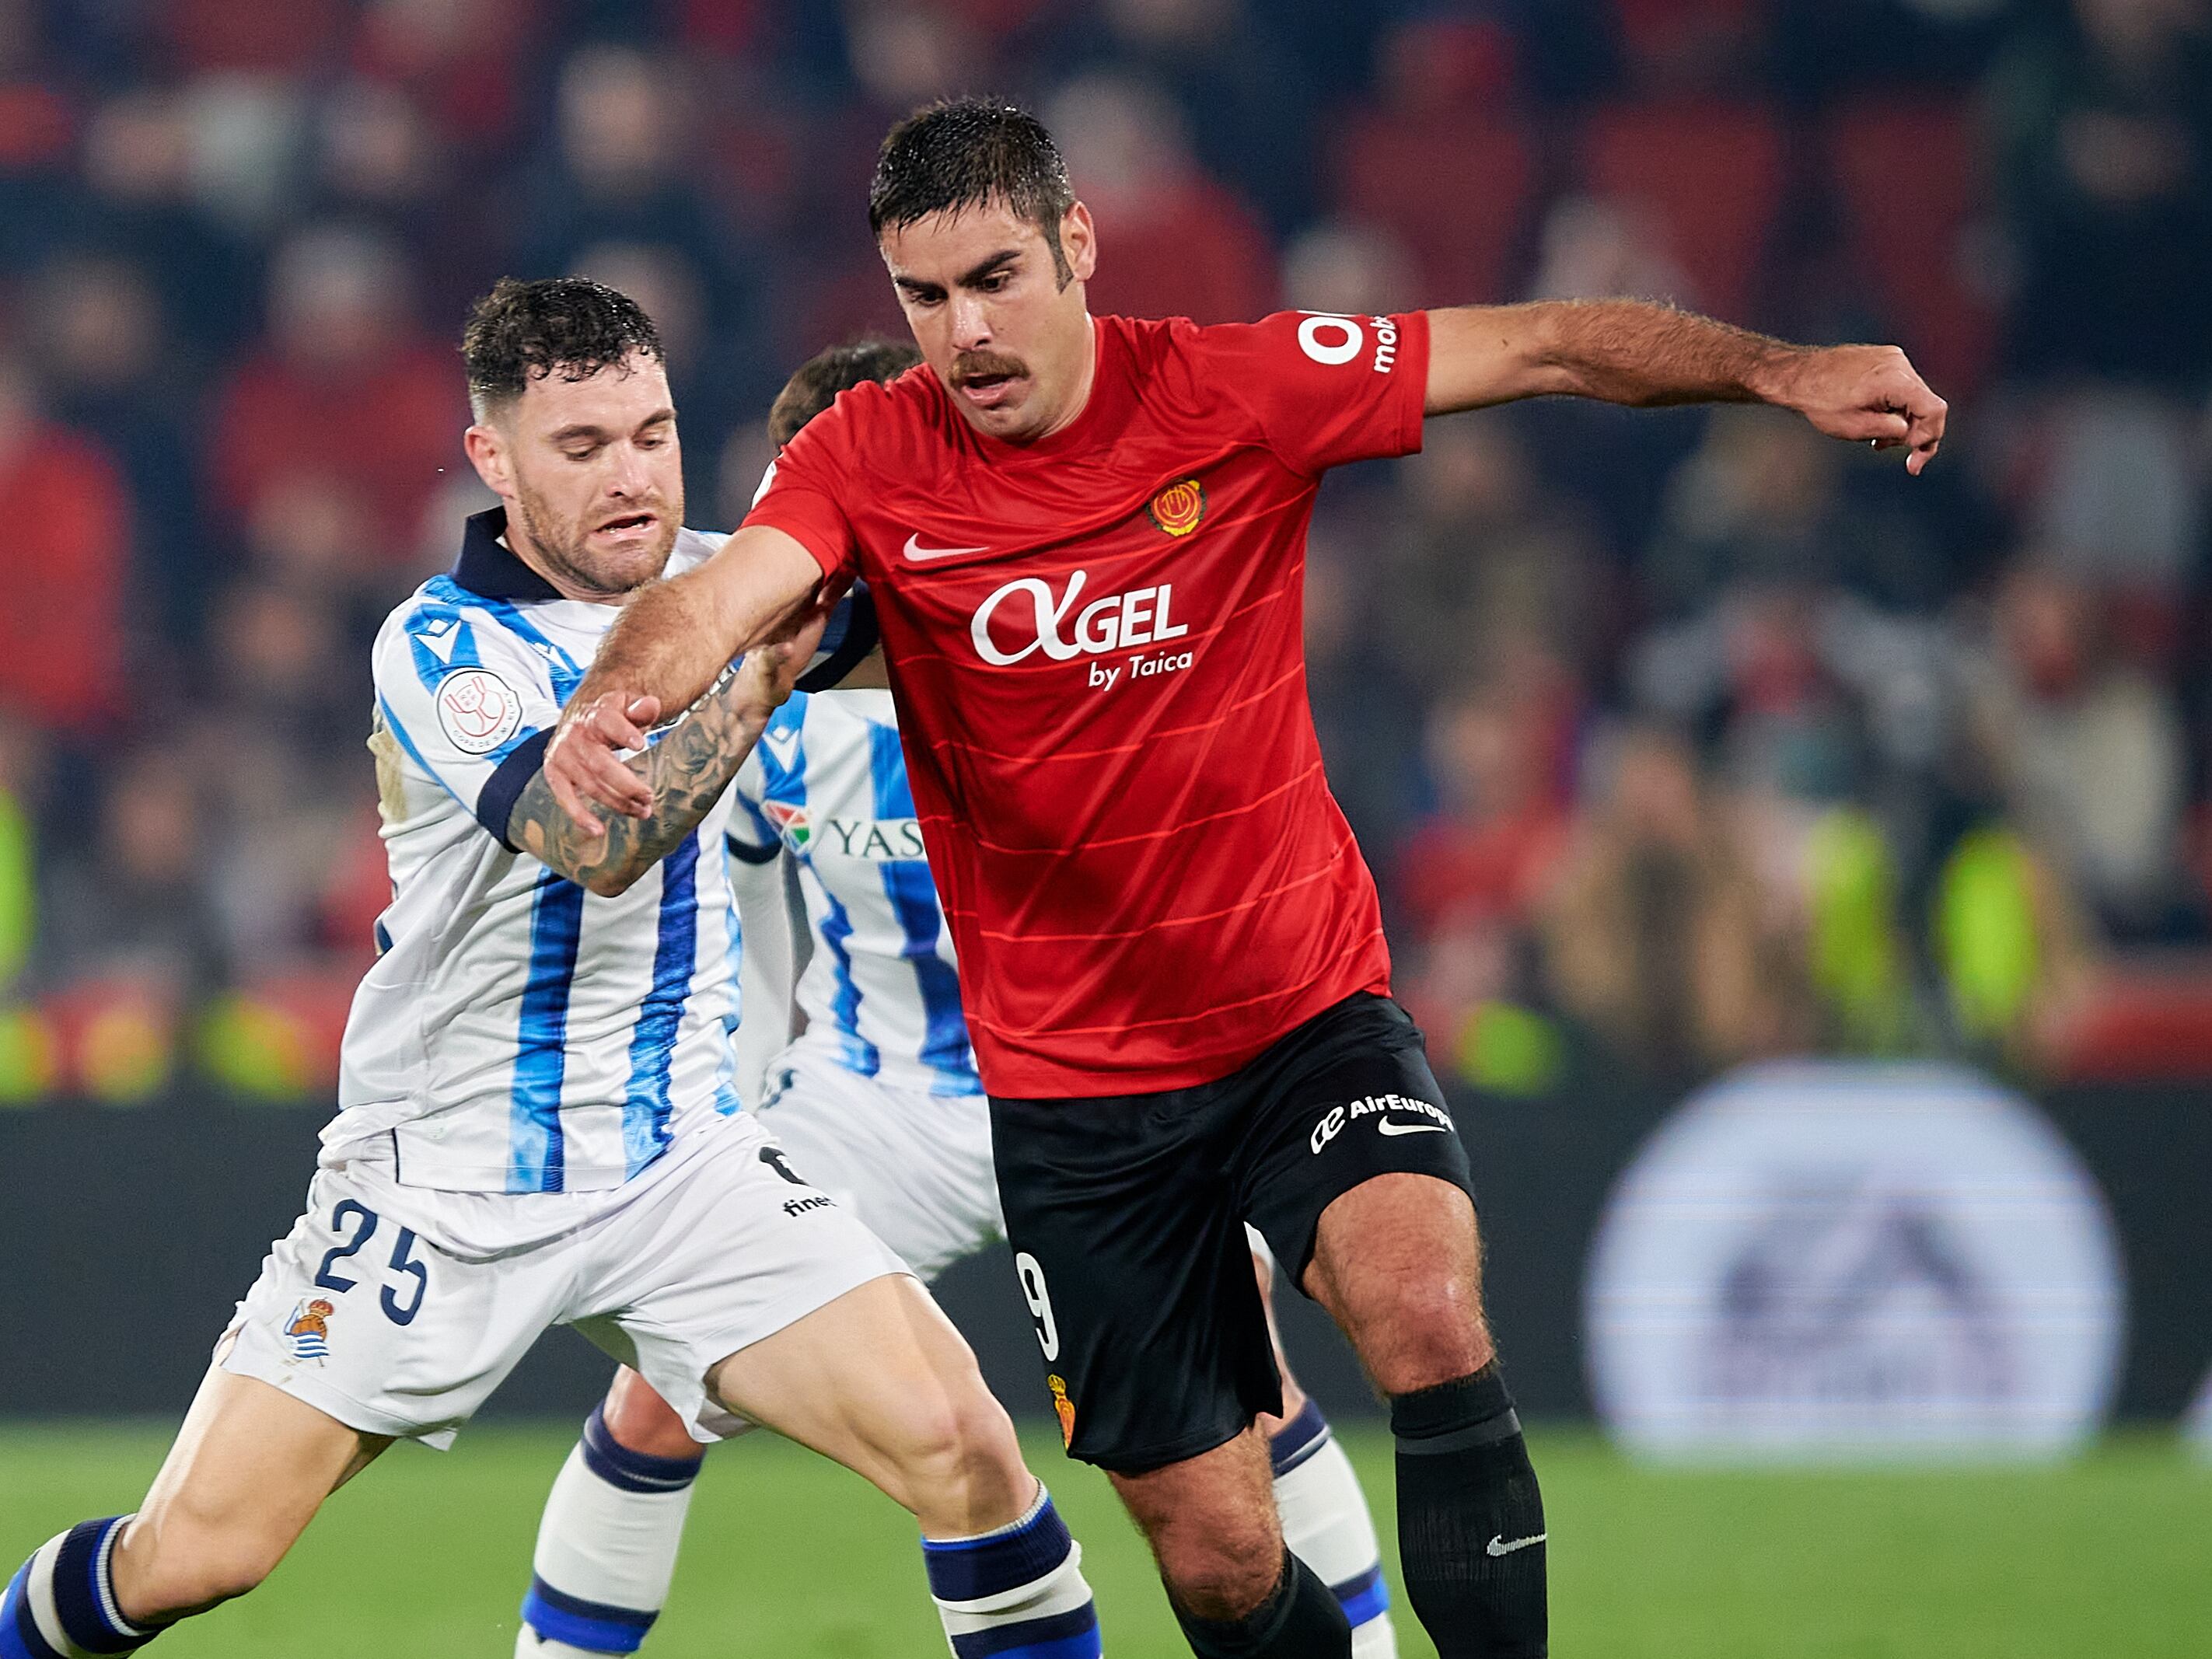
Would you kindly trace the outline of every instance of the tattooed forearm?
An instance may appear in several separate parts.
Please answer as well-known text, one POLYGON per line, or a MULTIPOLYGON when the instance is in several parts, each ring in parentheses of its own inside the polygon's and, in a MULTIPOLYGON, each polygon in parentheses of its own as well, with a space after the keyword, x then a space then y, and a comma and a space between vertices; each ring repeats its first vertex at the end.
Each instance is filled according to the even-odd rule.
POLYGON ((733 675, 709 693, 651 748, 625 763, 651 787, 655 802, 650 816, 639 819, 597 808, 603 833, 587 835, 557 802, 542 770, 525 787, 509 817, 508 842, 592 892, 610 896, 625 891, 646 870, 679 845, 705 816, 750 753, 775 705, 763 702, 743 675, 733 675))

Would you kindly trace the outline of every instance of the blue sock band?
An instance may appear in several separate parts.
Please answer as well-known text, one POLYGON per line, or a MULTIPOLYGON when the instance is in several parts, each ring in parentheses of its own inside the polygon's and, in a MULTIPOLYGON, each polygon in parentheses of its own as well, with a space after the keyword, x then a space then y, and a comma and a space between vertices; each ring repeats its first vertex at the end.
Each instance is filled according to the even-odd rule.
POLYGON ((922 1541, 931 1593, 945 1610, 956 1659, 1097 1659, 1103 1650, 1095 1607, 1079 1580, 1060 1584, 1060 1605, 1054 1607, 1053 1583, 1075 1555, 1074 1541, 1048 1496, 1041 1492, 1036 1507, 1018 1522, 975 1538, 922 1541), (1079 1605, 1066 1605, 1069 1589, 1082 1594, 1079 1605), (1001 1610, 976 1607, 1002 1601, 1008 1604, 1001 1610), (1019 1592, 1034 1589, 1035 1597, 1024 1597, 1019 1592))
POLYGON ((534 1575, 521 1607, 521 1618, 543 1638, 593 1652, 627 1654, 638 1651, 658 1616, 657 1611, 639 1611, 593 1601, 561 1591, 534 1575))
POLYGON ((586 1467, 593 1475, 619 1490, 648 1493, 671 1492, 685 1489, 695 1480, 703 1463, 704 1449, 690 1458, 665 1458, 633 1450, 617 1442, 605 1425, 603 1405, 595 1407, 584 1428, 581 1441, 586 1467))
POLYGON ((112 1547, 127 1516, 84 1522, 39 1549, 18 1571, 0 1602, 0 1659, 72 1659, 136 1652, 160 1632, 135 1626, 122 1617, 109 1581, 112 1547), (51 1609, 41 1618, 40 1607, 51 1609))
POLYGON ((1329 1438, 1329 1425, 1317 1404, 1310 1395, 1299 1413, 1271 1437, 1270 1448, 1273 1475, 1279 1480, 1321 1449, 1329 1438))
POLYGON ((1330 1588, 1344 1610, 1348 1623, 1355 1629, 1386 1613, 1391 1603, 1388 1588, 1379 1565, 1356 1577, 1330 1588))

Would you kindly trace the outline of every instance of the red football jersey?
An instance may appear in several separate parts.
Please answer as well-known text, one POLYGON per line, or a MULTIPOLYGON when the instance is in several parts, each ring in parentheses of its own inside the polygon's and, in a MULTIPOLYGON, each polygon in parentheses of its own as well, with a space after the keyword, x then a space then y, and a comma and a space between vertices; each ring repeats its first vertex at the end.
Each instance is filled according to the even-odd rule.
POLYGON ((1097 318, 1094 390, 1075 422, 1039 442, 1012 446, 974 430, 928 369, 848 391, 793 441, 746 523, 779 528, 803 543, 832 578, 865 577, 878 606, 921 833, 962 968, 963 1004, 985 1086, 1004 1097, 1062 1097, 1167 1091, 1226 1076, 1313 1013, 1359 990, 1388 992, 1389 960, 1373 881, 1326 783, 1306 695, 1302 634, 1305 533, 1321 476, 1330 465, 1419 448, 1429 349, 1425 315, 1348 318, 1290 313, 1234 326, 1097 318))

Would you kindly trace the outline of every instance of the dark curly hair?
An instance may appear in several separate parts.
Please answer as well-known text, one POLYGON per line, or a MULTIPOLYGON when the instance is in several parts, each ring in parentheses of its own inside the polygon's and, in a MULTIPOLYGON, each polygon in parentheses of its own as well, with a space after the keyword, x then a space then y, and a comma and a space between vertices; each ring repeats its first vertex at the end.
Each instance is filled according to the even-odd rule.
POLYGON ((1063 161, 1049 132, 1034 115, 1003 99, 968 97, 934 103, 917 111, 891 128, 879 151, 869 200, 869 228, 878 239, 886 228, 902 228, 934 214, 1004 203, 1016 216, 1037 224, 1050 247, 1062 287, 1071 276, 1059 240, 1060 219, 1075 198, 1063 161))
POLYGON ((888 382, 921 362, 921 354, 911 343, 868 337, 826 349, 807 362, 792 375, 774 402, 769 417, 769 435, 780 450, 810 421, 829 407, 841 392, 866 382, 888 382))
POLYGON ((471 307, 460 342, 472 411, 478 421, 489 418, 520 397, 531 381, 559 373, 565 380, 581 380, 638 355, 665 363, 665 354, 656 326, 634 300, 606 285, 578 276, 529 281, 504 276, 471 307))

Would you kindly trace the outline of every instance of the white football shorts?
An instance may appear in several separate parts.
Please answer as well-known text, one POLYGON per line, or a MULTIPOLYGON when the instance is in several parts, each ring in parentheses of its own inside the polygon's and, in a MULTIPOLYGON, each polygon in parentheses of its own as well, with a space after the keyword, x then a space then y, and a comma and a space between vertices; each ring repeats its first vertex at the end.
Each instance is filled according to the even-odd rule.
POLYGON ((664 1157, 623 1187, 603 1192, 517 1196, 433 1191, 397 1184, 387 1164, 356 1158, 318 1170, 304 1215, 271 1251, 216 1352, 225 1370, 265 1381, 355 1429, 446 1446, 550 1325, 573 1324, 608 1353, 640 1370, 703 1443, 742 1431, 746 1425, 706 1395, 705 1379, 714 1364, 871 1279, 908 1270, 842 1201, 805 1182, 756 1118, 742 1113, 682 1133, 664 1157))
POLYGON ((1005 1237, 993 1160, 989 1106, 983 1094, 946 1096, 890 1085, 856 1073, 803 1041, 785 1051, 769 1068, 760 1120, 785 1148, 793 1169, 847 1205, 925 1281, 1005 1237))

